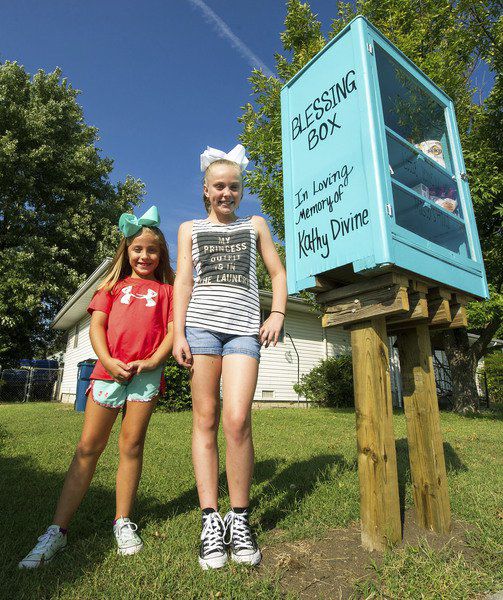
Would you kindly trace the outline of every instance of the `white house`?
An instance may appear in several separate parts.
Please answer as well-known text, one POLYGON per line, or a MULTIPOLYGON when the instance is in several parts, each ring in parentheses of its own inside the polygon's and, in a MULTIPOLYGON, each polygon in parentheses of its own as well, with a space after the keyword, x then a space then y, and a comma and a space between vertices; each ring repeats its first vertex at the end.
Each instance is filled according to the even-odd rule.
MULTIPOLYGON (((350 351, 350 341, 348 333, 341 328, 322 328, 319 316, 305 301, 292 297, 288 300, 283 337, 276 347, 262 348, 259 375, 254 402, 280 403, 285 405, 305 402, 293 391, 293 386, 303 374, 308 373, 321 359, 350 351)), ((89 340, 90 317, 86 310, 98 283, 104 274, 109 264, 108 260, 102 263, 78 289, 56 316, 52 324, 54 328, 68 331, 68 335, 64 361, 64 369, 60 392, 60 401, 65 402, 74 402, 75 398, 79 362, 96 357, 89 340)), ((260 294, 261 309, 265 314, 271 308, 272 293, 263 290, 260 294)))
MULTIPOLYGON (((350 336, 342 327, 322 328, 320 316, 302 299, 289 296, 283 335, 276 347, 262 348, 259 375, 254 401, 256 405, 264 403, 286 406, 291 405, 306 406, 305 400, 294 393, 293 386, 303 374, 308 373, 321 359, 351 351, 350 336)), ((52 324, 54 328, 68 331, 63 375, 59 393, 59 401, 73 403, 75 399, 79 362, 96 357, 89 340, 90 317, 86 310, 98 283, 104 274, 109 264, 106 259, 78 289, 56 316, 52 324)), ((398 352, 393 343, 395 338, 389 338, 390 373, 393 402, 394 406, 402 406, 401 379, 398 352)), ((451 386, 447 360, 443 351, 436 350, 434 354, 434 366, 439 394, 450 392, 451 386)), ((265 318, 271 306, 272 294, 267 291, 260 291, 261 309, 265 318)), ((493 340, 492 345, 503 346, 502 340, 493 340)), ((477 337, 469 335, 473 340, 477 337)))

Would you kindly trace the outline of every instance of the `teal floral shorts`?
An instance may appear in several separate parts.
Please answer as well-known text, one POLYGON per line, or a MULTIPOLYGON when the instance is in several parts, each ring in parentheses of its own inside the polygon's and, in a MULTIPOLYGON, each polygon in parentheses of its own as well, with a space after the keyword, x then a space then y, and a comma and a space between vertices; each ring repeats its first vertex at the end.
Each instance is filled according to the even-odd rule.
POLYGON ((163 373, 164 365, 152 371, 145 371, 132 377, 127 383, 123 384, 118 383, 112 380, 92 380, 87 392, 97 404, 109 408, 120 408, 124 406, 125 402, 150 402, 159 395, 163 391, 162 386, 164 382, 163 373))

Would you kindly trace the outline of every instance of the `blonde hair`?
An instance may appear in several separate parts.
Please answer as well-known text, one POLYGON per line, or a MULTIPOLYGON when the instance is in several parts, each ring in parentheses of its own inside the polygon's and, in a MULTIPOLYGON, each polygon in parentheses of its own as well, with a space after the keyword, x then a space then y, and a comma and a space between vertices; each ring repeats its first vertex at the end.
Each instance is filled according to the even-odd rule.
MULTIPOLYGON (((203 185, 207 185, 207 179, 208 175, 213 167, 218 165, 231 166, 235 168, 239 172, 242 182, 242 171, 240 165, 233 161, 223 158, 216 160, 209 165, 206 169, 204 175, 203 181, 203 185)), ((209 200, 204 193, 203 189, 203 202, 207 213, 209 214, 211 211, 211 206, 209 200)))
POLYGON ((132 271, 128 255, 128 248, 136 238, 146 231, 150 232, 157 238, 160 248, 160 257, 159 264, 154 273, 155 278, 162 283, 173 284, 175 275, 170 263, 168 246, 161 230, 156 227, 151 227, 143 226, 142 229, 132 236, 122 239, 117 250, 113 261, 103 279, 98 286, 97 290, 103 289, 110 292, 117 283, 117 282, 131 275, 132 271))

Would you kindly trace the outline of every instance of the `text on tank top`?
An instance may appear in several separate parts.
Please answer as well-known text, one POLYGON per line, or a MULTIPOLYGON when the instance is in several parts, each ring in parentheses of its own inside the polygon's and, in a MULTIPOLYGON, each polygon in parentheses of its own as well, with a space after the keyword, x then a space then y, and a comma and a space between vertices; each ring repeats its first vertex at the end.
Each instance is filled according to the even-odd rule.
POLYGON ((260 327, 260 314, 258 288, 256 274, 256 233, 251 221, 251 217, 244 217, 226 225, 216 225, 207 220, 194 220, 192 227, 192 259, 196 274, 191 298, 187 310, 186 325, 224 333, 244 335, 257 335, 260 327))

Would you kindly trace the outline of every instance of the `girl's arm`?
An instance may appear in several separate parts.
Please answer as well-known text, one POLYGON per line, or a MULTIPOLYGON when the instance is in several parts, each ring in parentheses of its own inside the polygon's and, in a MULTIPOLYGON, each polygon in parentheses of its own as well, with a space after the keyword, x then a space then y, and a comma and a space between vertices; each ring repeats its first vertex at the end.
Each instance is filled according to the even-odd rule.
POLYGON ((106 334, 106 328, 108 320, 108 314, 98 310, 93 310, 91 317, 90 330, 89 332, 91 344, 95 352, 104 368, 112 377, 117 383, 122 383, 126 381, 131 377, 130 367, 123 362, 111 356, 108 348, 106 334))
POLYGON ((257 244, 257 248, 263 260, 271 279, 273 296, 270 316, 262 325, 260 329, 259 336, 261 344, 265 343, 266 348, 272 342, 276 346, 283 324, 287 298, 286 279, 286 273, 275 247, 268 225, 263 217, 253 216, 252 221, 258 233, 257 244))
POLYGON ((192 294, 193 284, 192 243, 192 222, 189 221, 181 224, 178 235, 178 248, 177 267, 173 293, 174 309, 174 332, 173 355, 180 365, 189 368, 192 364, 192 356, 185 335, 185 325, 187 308, 192 294))
POLYGON ((166 361, 173 347, 173 323, 169 321, 166 336, 152 356, 147 359, 133 361, 127 364, 134 373, 138 374, 144 371, 150 371, 155 369, 166 361))

